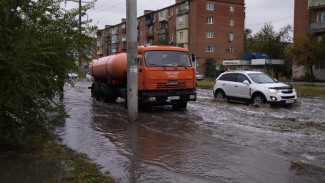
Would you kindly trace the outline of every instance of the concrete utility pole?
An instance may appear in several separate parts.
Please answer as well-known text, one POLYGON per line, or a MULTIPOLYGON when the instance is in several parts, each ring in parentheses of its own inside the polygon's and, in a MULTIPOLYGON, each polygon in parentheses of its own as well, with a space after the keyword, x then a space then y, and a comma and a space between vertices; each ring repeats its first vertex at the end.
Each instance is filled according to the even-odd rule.
POLYGON ((126 15, 127 13, 126 20, 127 18, 126 25, 127 33, 126 37, 127 41, 127 97, 128 117, 129 121, 133 122, 137 120, 138 116, 138 77, 137 54, 137 0, 127 0, 126 3, 126 11, 127 9, 126 15))

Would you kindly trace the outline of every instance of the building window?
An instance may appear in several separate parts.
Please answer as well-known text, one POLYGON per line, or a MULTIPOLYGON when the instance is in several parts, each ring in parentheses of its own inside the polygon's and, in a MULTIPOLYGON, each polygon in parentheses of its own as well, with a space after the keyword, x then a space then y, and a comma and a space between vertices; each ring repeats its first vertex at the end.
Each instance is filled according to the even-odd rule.
POLYGON ((229 41, 233 41, 234 37, 234 33, 232 32, 230 32, 228 36, 229 41))
POLYGON ((162 17, 164 16, 164 11, 160 11, 162 12, 159 12, 161 18, 162 17))
POLYGON ((207 30, 206 34, 206 38, 213 38, 213 32, 208 32, 207 30))
POLYGON ((177 7, 175 11, 176 15, 178 14, 178 9, 177 7))
POLYGON ((182 39, 183 37, 183 32, 179 32, 179 38, 182 39))
POLYGON ((173 23, 171 21, 170 26, 171 30, 173 27, 173 23))
POLYGON ((230 12, 234 12, 234 6, 232 5, 230 5, 230 12))
POLYGON ((231 46, 230 45, 227 49, 228 52, 233 53, 233 47, 231 46))
POLYGON ((170 41, 173 41, 173 35, 170 36, 170 41))
POLYGON ((318 13, 317 16, 317 22, 325 22, 325 12, 320 12, 322 13, 318 13))
POLYGON ((229 25, 232 26, 234 26, 234 20, 232 19, 230 19, 229 25))
POLYGON ((182 10, 188 10, 189 9, 189 5, 187 4, 183 4, 182 6, 182 10))
POLYGON ((213 17, 207 17, 206 19, 206 23, 209 24, 213 24, 213 17))
POLYGON ((180 25, 182 25, 183 21, 183 17, 182 16, 178 17, 179 26, 180 25))
POLYGON ((214 10, 214 4, 211 2, 207 2, 206 5, 206 10, 214 10))
POLYGON ((214 47, 211 45, 206 45, 206 52, 214 52, 214 47))
POLYGON ((173 9, 171 7, 170 12, 170 16, 174 15, 173 14, 173 9))
POLYGON ((317 41, 320 41, 318 42, 322 41, 322 35, 318 35, 317 37, 317 41))

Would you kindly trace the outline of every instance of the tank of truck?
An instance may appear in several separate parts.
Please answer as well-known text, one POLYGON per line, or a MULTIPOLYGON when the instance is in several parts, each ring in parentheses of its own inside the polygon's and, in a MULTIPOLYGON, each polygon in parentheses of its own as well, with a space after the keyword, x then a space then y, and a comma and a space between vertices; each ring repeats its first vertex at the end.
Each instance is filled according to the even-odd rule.
POLYGON ((125 53, 119 53, 117 54, 100 58, 92 61, 92 62, 89 66, 88 70, 90 74, 94 79, 96 81, 102 81, 107 80, 109 84, 110 83, 119 82, 125 82, 127 78, 126 76, 127 64, 127 54, 125 53))

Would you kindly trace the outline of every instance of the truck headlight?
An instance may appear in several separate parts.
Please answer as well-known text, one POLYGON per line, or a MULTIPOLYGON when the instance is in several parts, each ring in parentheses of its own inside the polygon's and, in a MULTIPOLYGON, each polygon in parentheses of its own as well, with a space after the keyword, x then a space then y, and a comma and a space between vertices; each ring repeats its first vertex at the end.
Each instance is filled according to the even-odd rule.
POLYGON ((276 89, 271 89, 270 87, 269 92, 273 93, 277 93, 279 91, 276 89))
POLYGON ((156 97, 146 97, 145 100, 151 102, 152 102, 156 101, 156 97))
POLYGON ((196 99, 196 96, 194 95, 190 95, 190 99, 196 99))

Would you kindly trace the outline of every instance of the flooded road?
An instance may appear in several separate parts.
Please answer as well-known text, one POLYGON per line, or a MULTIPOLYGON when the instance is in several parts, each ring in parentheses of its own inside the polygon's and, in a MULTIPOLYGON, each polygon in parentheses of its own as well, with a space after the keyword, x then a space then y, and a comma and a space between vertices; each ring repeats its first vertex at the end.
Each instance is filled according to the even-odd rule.
POLYGON ((325 100, 320 98, 299 98, 299 104, 289 108, 280 107, 272 108, 267 105, 258 107, 214 101, 211 90, 197 89, 198 101, 189 103, 187 109, 182 111, 173 111, 171 107, 154 107, 147 111, 140 111, 138 122, 128 123, 127 111, 124 107, 123 100, 118 99, 118 103, 101 103, 92 100, 88 87, 92 83, 84 81, 76 82, 74 87, 65 87, 65 96, 63 101, 69 116, 57 130, 64 143, 79 152, 87 154, 91 159, 103 166, 103 171, 109 171, 114 178, 121 182, 244 182, 325 182, 325 100))

